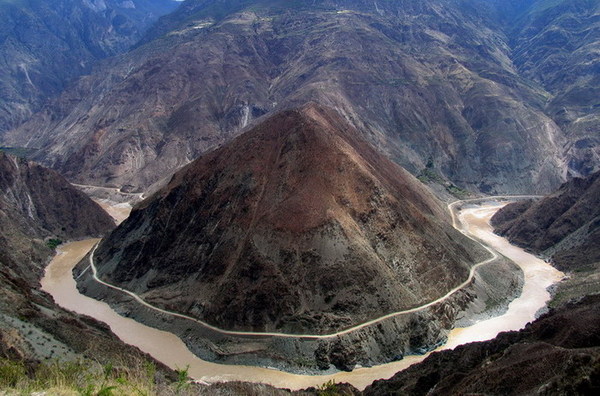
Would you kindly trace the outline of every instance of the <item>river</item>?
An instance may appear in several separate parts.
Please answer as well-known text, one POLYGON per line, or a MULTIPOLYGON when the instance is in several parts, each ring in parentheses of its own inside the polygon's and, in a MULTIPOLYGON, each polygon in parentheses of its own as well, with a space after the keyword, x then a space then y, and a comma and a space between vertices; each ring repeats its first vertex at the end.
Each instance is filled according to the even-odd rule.
MULTIPOLYGON (((48 266, 42 282, 42 289, 51 294, 58 305, 75 312, 93 317, 109 325, 114 333, 125 342, 135 346, 172 368, 184 368, 189 365, 189 373, 192 378, 207 382, 231 381, 235 380, 266 383, 275 386, 294 390, 320 385, 330 380, 337 382, 348 382, 362 390, 375 380, 389 377, 415 363, 422 361, 428 355, 408 356, 400 361, 367 368, 358 368, 351 372, 341 372, 329 375, 298 375, 260 367, 225 365, 203 361, 192 354, 178 337, 170 333, 146 326, 131 319, 120 316, 107 304, 79 294, 71 270, 99 240, 91 239, 62 245, 58 253, 48 266)), ((525 275, 522 295, 510 303, 507 313, 499 317, 483 320, 467 328, 454 329, 449 335, 447 343, 437 350, 453 348, 464 343, 493 339, 499 332, 520 329, 535 318, 536 312, 545 306, 550 297, 547 288, 562 279, 563 274, 540 259, 509 243, 493 233, 488 219, 503 205, 491 204, 462 209, 458 217, 465 231, 486 243, 500 253, 508 257, 521 267, 525 275)))

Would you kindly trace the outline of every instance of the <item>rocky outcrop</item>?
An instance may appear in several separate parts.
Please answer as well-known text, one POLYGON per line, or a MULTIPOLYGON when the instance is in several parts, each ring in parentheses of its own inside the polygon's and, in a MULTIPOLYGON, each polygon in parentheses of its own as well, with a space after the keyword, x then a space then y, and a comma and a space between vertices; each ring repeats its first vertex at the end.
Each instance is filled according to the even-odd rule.
POLYGON ((335 108, 373 144, 415 175, 431 161, 439 173, 460 187, 489 193, 550 191, 561 183, 567 168, 563 156, 564 135, 554 121, 543 113, 546 91, 521 76, 511 60, 510 40, 487 5, 479 1, 458 2, 441 0, 378 2, 347 0, 306 2, 218 1, 186 1, 181 10, 162 20, 138 49, 108 62, 104 68, 84 79, 24 125, 8 134, 5 144, 42 148, 35 158, 85 184, 124 186, 141 190, 210 149, 228 141, 260 116, 313 101, 335 108))
POLYGON ((597 319, 600 314, 600 296, 590 296, 548 313, 519 332, 502 333, 492 341, 468 344, 452 350, 433 354, 421 363, 410 367, 388 380, 377 381, 364 391, 363 395, 388 395, 405 394, 416 395, 487 394, 517 395, 530 394, 596 394, 600 389, 600 323, 597 319))
POLYGON ((600 193, 600 171, 586 178, 574 178, 560 187, 558 191, 539 200, 530 200, 509 205, 498 212, 492 219, 496 232, 504 236, 517 245, 525 247, 535 252, 552 258, 553 264, 562 270, 570 271, 583 268, 588 265, 600 262, 600 193))
POLYGON ((467 278, 470 266, 488 254, 475 243, 451 227, 448 214, 440 204, 415 178, 380 154, 362 139, 356 130, 332 110, 312 104, 275 115, 230 143, 200 158, 177 173, 166 187, 134 208, 130 217, 100 245, 95 255, 100 277, 136 292, 155 305, 187 314, 223 328, 232 329, 316 334, 333 332, 393 312, 421 305, 442 296, 467 278))
MULTIPOLYGON (((45 238, 50 237, 62 239, 73 239, 103 235, 115 227, 113 220, 96 203, 92 201, 83 193, 72 186, 61 176, 56 172, 24 159, 11 156, 0 152, 0 211, 3 221, 9 221, 31 238, 45 238)), ((2 229, 8 231, 8 227, 2 229)))
POLYGON ((41 108, 47 98, 58 95, 74 78, 90 72, 98 60, 123 52, 140 39, 148 27, 160 16, 174 9, 179 4, 171 0, 142 1, 138 0, 54 0, 52 1, 0 1, 0 12, 2 19, 0 30, 0 135, 7 130, 18 125, 41 108))

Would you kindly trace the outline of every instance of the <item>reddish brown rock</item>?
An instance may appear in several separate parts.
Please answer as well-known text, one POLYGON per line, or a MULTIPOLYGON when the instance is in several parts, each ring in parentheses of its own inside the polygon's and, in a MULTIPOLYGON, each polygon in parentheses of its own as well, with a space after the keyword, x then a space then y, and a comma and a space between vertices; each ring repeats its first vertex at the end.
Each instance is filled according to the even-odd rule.
POLYGON ((335 111, 311 104, 298 109, 279 113, 228 144, 198 159, 176 174, 166 187, 134 208, 132 215, 99 246, 96 256, 102 278, 135 291, 154 304, 199 318, 228 329, 287 331, 316 333, 345 328, 388 313, 421 305, 441 296, 467 278, 468 269, 482 253, 471 241, 451 227, 448 213, 420 182, 375 150, 335 111))

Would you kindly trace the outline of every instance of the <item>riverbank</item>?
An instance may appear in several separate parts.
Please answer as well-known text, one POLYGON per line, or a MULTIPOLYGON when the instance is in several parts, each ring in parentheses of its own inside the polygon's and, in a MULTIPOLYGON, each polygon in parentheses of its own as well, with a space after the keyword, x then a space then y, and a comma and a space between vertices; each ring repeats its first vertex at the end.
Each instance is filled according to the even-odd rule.
MULTIPOLYGON (((423 354, 445 343, 449 332, 459 320, 461 324, 503 313, 512 298, 520 292, 522 274, 518 268, 486 246, 481 261, 473 265, 466 280, 443 296, 422 306, 399 312, 392 313, 335 333, 322 335, 242 332, 220 329, 190 317, 153 306, 131 292, 106 283, 99 279, 88 269, 93 261, 93 253, 89 261, 81 262, 75 270, 75 277, 84 272, 78 283, 79 290, 90 297, 107 302, 121 314, 153 327, 168 331, 179 336, 194 354, 204 360, 218 363, 270 367, 287 372, 306 375, 320 375, 339 371, 351 371, 357 367, 370 367, 401 360, 406 356, 423 354)), ((455 218, 454 227, 461 225, 455 218)))
MULTIPOLYGON (((136 343, 138 347, 145 349, 141 339, 152 340, 146 344, 161 345, 162 352, 146 350, 158 359, 172 366, 180 367, 190 364, 190 372, 192 376, 210 382, 226 380, 255 380, 259 382, 271 383, 275 386, 291 387, 295 389, 318 385, 332 379, 338 382, 349 382, 360 388, 364 388, 375 379, 387 377, 417 361, 423 360, 424 356, 407 356, 401 361, 365 368, 358 368, 349 373, 343 372, 333 373, 326 375, 295 375, 272 370, 255 367, 222 365, 206 362, 197 358, 188 350, 180 339, 168 333, 146 327, 129 319, 121 317, 109 308, 116 317, 106 312, 99 314, 97 308, 92 308, 87 314, 109 323, 115 332, 121 337, 127 338, 127 333, 136 335, 134 340, 123 340, 129 343, 136 343), (120 331, 116 327, 123 320, 138 324, 136 325, 130 323, 120 331), (154 335, 146 334, 148 328, 154 335), (173 343, 169 342, 165 345, 166 339, 171 339, 173 343), (145 328, 141 333, 138 325, 145 328), (168 352, 168 356, 164 356, 164 352, 168 352), (136 328, 127 327, 131 325, 136 328), (293 386, 289 384, 298 384, 293 386)), ((71 289, 71 301, 86 298, 71 289)), ((449 338, 451 343, 455 336, 451 334, 449 338)), ((104 304, 92 299, 88 299, 99 304, 104 304)), ((161 320, 168 325, 168 319, 161 320)), ((82 304, 76 303, 77 308, 82 304)), ((496 329, 500 332, 505 329, 496 329)), ((63 277, 69 277, 65 273, 63 277)))

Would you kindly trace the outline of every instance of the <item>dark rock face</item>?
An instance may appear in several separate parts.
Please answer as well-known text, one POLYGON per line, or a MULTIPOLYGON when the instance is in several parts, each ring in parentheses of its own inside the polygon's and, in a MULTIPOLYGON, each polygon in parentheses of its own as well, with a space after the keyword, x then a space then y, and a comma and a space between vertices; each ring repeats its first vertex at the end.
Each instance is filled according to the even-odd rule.
POLYGON ((95 61, 123 52, 140 39, 149 25, 162 15, 174 9, 178 4, 170 0, 155 0, 151 1, 87 0, 16 1, 2 0, 0 4, 2 23, 0 27, 0 119, 0 134, 22 122, 43 105, 45 99, 59 94, 71 79, 90 72, 95 61))
MULTIPOLYGON (((113 221, 102 208, 92 201, 83 193, 71 186, 64 178, 54 171, 23 159, 11 156, 0 152, 0 211, 3 221, 9 221, 31 238, 54 237, 64 239, 69 239, 103 235, 113 229, 115 225, 113 221)), ((8 226, 2 230, 9 230, 8 226)))
POLYGON ((397 374, 389 380, 377 381, 364 391, 364 395, 392 395, 405 394, 416 395, 487 394, 517 395, 530 394, 570 394, 593 395, 600 390, 600 295, 587 297, 543 316, 519 332, 502 333, 492 341, 468 344, 455 349, 434 354, 421 363, 397 374))
POLYGON ((512 61, 511 39, 500 24, 498 13, 482 1, 398 1, 390 2, 340 1, 249 1, 187 1, 179 11, 163 19, 147 36, 146 44, 123 56, 110 61, 104 68, 84 79, 22 127, 7 134, 6 144, 44 148, 36 158, 76 180, 95 184, 128 185, 143 189, 204 152, 232 139, 237 133, 263 114, 314 101, 337 109, 371 142, 414 174, 432 159, 437 170, 458 185, 488 193, 550 191, 561 183, 566 170, 563 148, 566 139, 558 125, 543 112, 547 92, 539 85, 523 78, 512 61))
POLYGON ((600 261, 600 171, 586 178, 575 178, 561 186, 558 191, 538 201, 527 201, 509 205, 498 212, 492 219, 492 223, 499 234, 504 236, 517 245, 525 247, 537 253, 545 253, 551 256, 554 264, 561 270, 570 270, 600 261))
POLYGON ((224 328, 319 333, 344 328, 392 312, 420 305, 443 295, 466 278, 469 266, 485 253, 472 242, 450 226, 447 213, 416 179, 373 149, 336 111, 311 104, 298 109, 278 113, 230 143, 198 159, 176 174, 165 188, 135 207, 130 217, 102 242, 95 255, 101 277, 137 292, 156 305, 197 317, 224 328))

